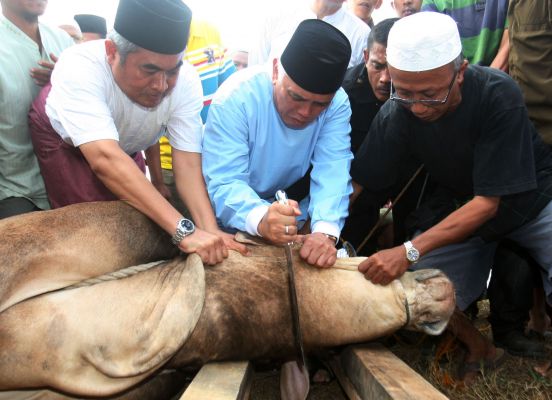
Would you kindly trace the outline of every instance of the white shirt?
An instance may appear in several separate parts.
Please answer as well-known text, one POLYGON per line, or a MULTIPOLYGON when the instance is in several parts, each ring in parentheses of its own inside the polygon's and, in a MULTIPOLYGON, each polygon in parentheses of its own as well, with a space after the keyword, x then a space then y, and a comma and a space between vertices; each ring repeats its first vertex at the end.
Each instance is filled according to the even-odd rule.
MULTIPOLYGON (((277 14, 270 15, 262 25, 261 32, 259 33, 257 43, 250 49, 248 58, 249 66, 266 63, 280 57, 300 22, 306 19, 317 19, 316 14, 308 7, 304 5, 297 5, 295 8, 286 10, 277 14)), ((348 67, 353 67, 363 62, 363 51, 366 47, 370 29, 361 19, 348 12, 343 6, 335 13, 322 19, 323 21, 328 23, 340 30, 348 39, 351 45, 352 52, 348 67)))
POLYGON ((52 88, 46 101, 46 112, 53 127, 64 141, 76 147, 89 142, 105 139, 117 140, 121 148, 128 154, 144 150, 158 141, 162 135, 167 136, 171 145, 178 150, 201 153, 202 129, 200 114, 202 107, 202 88, 198 74, 190 64, 184 62, 175 87, 156 108, 146 108, 130 100, 116 84, 106 57, 104 40, 97 40, 74 46, 62 55, 56 65, 51 78, 52 88))

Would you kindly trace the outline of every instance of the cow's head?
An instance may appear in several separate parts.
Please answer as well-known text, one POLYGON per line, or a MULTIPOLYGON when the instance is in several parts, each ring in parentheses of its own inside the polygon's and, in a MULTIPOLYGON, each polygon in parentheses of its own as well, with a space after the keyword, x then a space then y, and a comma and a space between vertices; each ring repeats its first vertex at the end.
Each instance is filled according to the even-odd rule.
POLYGON ((406 293, 408 320, 406 328, 412 330, 421 331, 431 335, 439 335, 444 331, 455 308, 455 296, 453 284, 444 273, 436 269, 425 269, 402 275, 400 279, 406 293))

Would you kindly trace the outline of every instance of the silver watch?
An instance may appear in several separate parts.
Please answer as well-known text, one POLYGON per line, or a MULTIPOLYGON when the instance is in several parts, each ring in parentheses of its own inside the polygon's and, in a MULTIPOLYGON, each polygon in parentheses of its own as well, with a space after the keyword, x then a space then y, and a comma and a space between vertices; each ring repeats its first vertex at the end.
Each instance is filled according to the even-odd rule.
POLYGON ((186 237, 190 235, 195 232, 195 227, 194 223, 190 220, 185 218, 183 218, 178 221, 175 233, 172 238, 172 243, 178 246, 182 240, 186 237))
POLYGON ((404 246, 406 251, 406 258, 410 263, 414 263, 418 262, 420 255, 419 251, 414 247, 411 241, 404 242, 404 246))

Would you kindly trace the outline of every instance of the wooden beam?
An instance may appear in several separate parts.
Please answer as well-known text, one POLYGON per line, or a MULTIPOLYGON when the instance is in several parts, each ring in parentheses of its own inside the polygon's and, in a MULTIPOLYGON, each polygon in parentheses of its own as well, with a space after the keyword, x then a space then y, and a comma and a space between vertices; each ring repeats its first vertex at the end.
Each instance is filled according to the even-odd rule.
POLYGON ((251 364, 246 361, 241 362, 219 362, 206 364, 198 373, 179 400, 245 400, 249 399, 251 383, 252 369, 251 364))
POLYGON ((416 372, 381 344, 372 343, 360 346, 351 346, 347 348, 337 357, 333 361, 331 365, 340 383, 350 399, 375 399, 412 400, 416 399, 425 400, 444 400, 449 399, 440 392, 416 372))

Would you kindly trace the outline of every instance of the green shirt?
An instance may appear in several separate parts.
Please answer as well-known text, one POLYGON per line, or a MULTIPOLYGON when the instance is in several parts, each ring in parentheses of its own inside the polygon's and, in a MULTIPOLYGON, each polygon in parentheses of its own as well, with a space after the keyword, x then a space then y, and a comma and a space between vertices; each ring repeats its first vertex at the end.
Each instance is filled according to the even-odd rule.
POLYGON ((28 113, 31 103, 40 90, 39 86, 35 84, 30 75, 30 68, 39 67, 37 63, 42 59, 52 62, 48 54, 52 53, 57 56, 66 48, 73 44, 72 39, 64 32, 56 28, 51 28, 39 23, 39 29, 43 47, 41 53, 37 44, 22 31, 2 15, 0 15, 0 173, 0 200, 10 197, 23 197, 28 199, 41 209, 49 209, 49 205, 44 184, 33 148, 29 132, 28 121, 28 113))
POLYGON ((463 54, 470 64, 489 66, 495 58, 499 49, 504 31, 507 27, 507 18, 508 0, 423 0, 421 10, 439 12, 449 15, 457 22, 463 49, 463 54))

